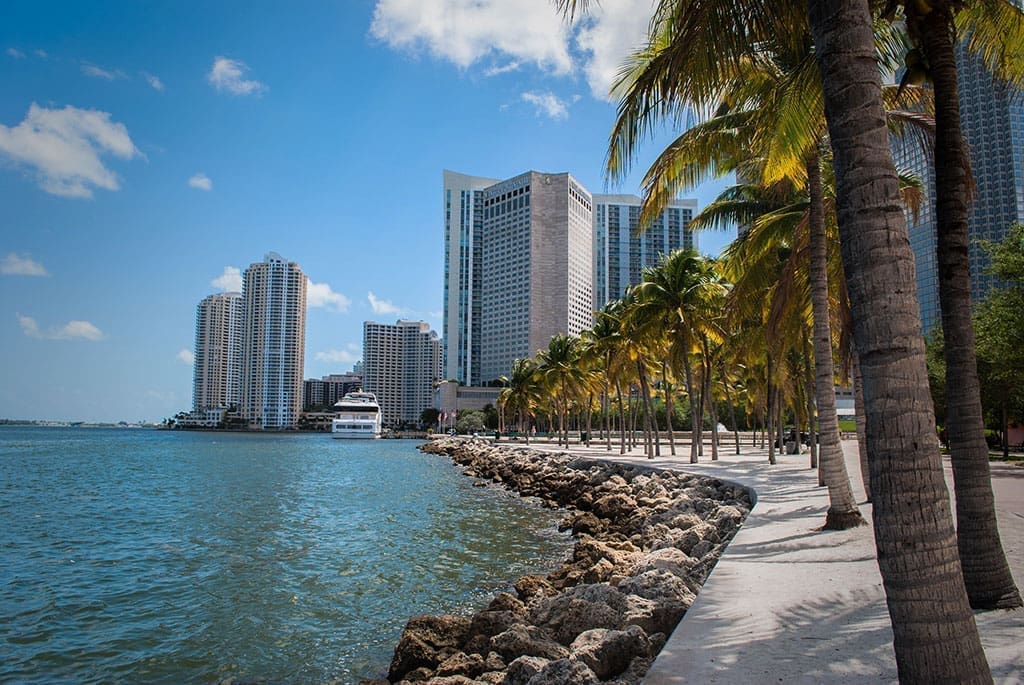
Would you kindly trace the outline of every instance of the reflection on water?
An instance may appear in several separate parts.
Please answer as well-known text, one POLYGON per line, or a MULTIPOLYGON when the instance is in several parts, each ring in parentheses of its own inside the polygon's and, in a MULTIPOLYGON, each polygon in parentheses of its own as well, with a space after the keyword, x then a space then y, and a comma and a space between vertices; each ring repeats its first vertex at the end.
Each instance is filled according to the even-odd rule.
POLYGON ((415 614, 468 612, 524 573, 553 568, 568 550, 569 541, 554 530, 559 514, 523 502, 497 488, 477 488, 445 459, 420 454, 409 441, 345 442, 318 435, 283 436, 92 429, 0 427, 0 576, 5 590, 0 600, 0 682, 208 681, 228 677, 291 682, 354 681, 383 674, 405 620, 415 614))

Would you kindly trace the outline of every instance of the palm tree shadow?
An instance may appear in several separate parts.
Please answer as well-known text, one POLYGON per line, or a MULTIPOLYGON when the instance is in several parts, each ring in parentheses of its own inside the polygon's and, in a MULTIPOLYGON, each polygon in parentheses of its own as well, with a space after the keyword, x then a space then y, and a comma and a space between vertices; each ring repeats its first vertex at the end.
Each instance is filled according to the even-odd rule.
MULTIPOLYGON (((849 592, 837 591, 770 614, 770 620, 743 621, 752 615, 733 598, 702 596, 700 616, 691 622, 684 618, 644 682, 651 684, 680 682, 820 683, 824 682, 865 683, 897 682, 892 630, 885 605, 871 591, 855 590, 849 592)), ((765 589, 770 592, 770 582, 765 589)))

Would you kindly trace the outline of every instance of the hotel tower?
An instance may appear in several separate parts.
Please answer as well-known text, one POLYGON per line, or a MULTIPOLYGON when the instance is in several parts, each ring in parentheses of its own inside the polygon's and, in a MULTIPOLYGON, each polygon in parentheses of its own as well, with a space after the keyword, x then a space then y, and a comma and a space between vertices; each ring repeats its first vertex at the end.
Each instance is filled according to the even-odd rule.
POLYGON ((306 298, 307 279, 297 264, 286 260, 276 253, 268 253, 263 262, 251 264, 243 276, 244 323, 243 330, 241 411, 251 428, 270 430, 290 429, 296 425, 302 410, 302 379, 304 363, 306 298))
POLYGON ((478 291, 472 294, 473 307, 479 297, 480 323, 472 332, 479 332, 479 376, 459 380, 465 384, 482 385, 508 374, 515 359, 530 357, 548 346, 550 339, 557 334, 579 334, 593 323, 593 279, 592 200, 589 192, 568 173, 546 174, 531 171, 484 188, 481 205, 480 279, 478 291))

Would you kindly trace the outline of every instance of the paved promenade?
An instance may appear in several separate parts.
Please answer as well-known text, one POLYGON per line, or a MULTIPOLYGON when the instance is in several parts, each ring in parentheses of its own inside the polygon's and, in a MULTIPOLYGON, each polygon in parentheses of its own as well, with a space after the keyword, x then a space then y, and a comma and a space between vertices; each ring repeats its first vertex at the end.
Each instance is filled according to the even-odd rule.
MULTIPOLYGON (((688 464, 689 445, 677 446, 677 457, 669 456, 666 444, 660 457, 649 461, 639 450, 621 457, 615 444, 611 454, 595 443, 591 448, 573 446, 573 453, 697 473, 740 483, 753 489, 758 496, 755 507, 713 571, 696 600, 649 671, 645 682, 654 685, 670 683, 880 683, 897 682, 891 630, 870 525, 847 531, 821 532, 828 504, 826 489, 817 486, 817 473, 808 468, 808 455, 780 455, 778 465, 768 466, 766 450, 751 447, 749 438, 737 457, 732 441, 723 446, 720 461, 710 462, 710 448, 700 465, 688 464)), ((1024 609, 975 614, 996 684, 1024 683, 1024 609)), ((992 464, 1000 533, 1019 587, 1024 585, 1024 467, 992 464)), ((845 440, 842 445, 858 502, 864 499, 855 440, 845 440)), ((871 505, 861 505, 861 512, 870 523, 871 505)), ((947 458, 946 475, 951 490, 952 477, 947 458)))

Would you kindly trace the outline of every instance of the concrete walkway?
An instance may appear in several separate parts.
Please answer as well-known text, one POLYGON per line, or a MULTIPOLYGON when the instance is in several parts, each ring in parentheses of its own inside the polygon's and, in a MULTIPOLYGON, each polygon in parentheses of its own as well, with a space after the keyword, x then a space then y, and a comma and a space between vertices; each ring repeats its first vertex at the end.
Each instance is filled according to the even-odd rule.
MULTIPOLYGON (((647 675, 645 683, 875 683, 898 682, 890 624, 870 525, 847 531, 821 532, 828 504, 826 489, 817 486, 817 473, 808 468, 808 455, 780 455, 776 466, 768 466, 766 450, 751 447, 748 440, 737 457, 732 441, 723 446, 720 461, 711 463, 709 448, 700 465, 688 464, 689 446, 677 447, 677 457, 668 456, 668 447, 663 445, 662 456, 649 461, 639 450, 621 457, 615 444, 611 454, 595 443, 591 448, 572 446, 572 453, 712 476, 745 485, 756 492, 758 502, 716 566, 685 618, 677 627, 647 675)), ((996 684, 1024 683, 1024 609, 975 614, 996 684)), ((1024 583, 1024 468, 993 463, 993 479, 1001 537, 1019 587, 1024 583)), ((865 500, 855 441, 842 442, 857 501, 865 500)), ((870 523, 871 505, 861 505, 861 512, 870 523)), ((947 483, 953 483, 947 458, 947 483)))

